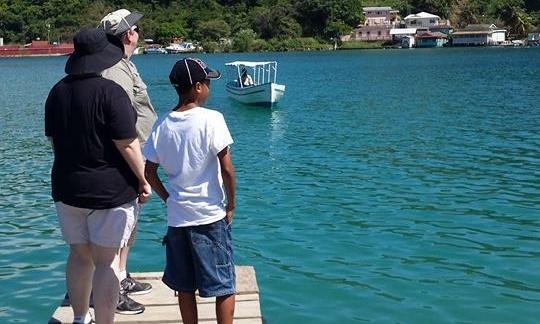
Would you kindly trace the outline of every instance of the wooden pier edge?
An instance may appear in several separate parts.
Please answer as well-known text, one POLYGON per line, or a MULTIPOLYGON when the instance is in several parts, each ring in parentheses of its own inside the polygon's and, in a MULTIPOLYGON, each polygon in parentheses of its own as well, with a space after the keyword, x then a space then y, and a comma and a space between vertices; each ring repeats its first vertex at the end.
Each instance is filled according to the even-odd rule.
MULTIPOLYGON (((130 296, 134 300, 145 305, 146 309, 142 314, 132 315, 127 315, 115 314, 115 323, 137 323, 144 324, 167 323, 182 323, 176 296, 173 291, 161 282, 162 272, 145 272, 143 273, 131 273, 132 277, 143 282, 147 282, 151 283, 153 288, 149 294, 130 296)), ((236 286, 237 290, 234 323, 243 324, 262 324, 263 320, 260 308, 259 293, 259 289, 257 284, 255 271, 252 266, 236 266, 236 286)), ((215 298, 202 298, 197 295, 199 322, 206 324, 217 323, 215 315, 215 298)), ((48 324, 72 323, 73 319, 73 312, 68 300, 64 299, 49 320, 48 324)), ((89 312, 94 316, 92 307, 89 312)))

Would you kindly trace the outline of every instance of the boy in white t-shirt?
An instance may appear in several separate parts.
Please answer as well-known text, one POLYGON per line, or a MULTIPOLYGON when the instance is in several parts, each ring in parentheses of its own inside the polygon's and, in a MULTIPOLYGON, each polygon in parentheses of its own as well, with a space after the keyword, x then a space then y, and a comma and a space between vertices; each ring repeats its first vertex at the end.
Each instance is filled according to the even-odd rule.
POLYGON ((147 160, 145 173, 148 181, 167 206, 168 230, 164 240, 166 248, 166 265, 162 282, 177 292, 182 319, 184 323, 197 323, 197 307, 195 297, 195 292, 198 288, 200 297, 216 297, 216 312, 218 323, 232 323, 235 303, 235 277, 231 233, 231 224, 235 207, 235 192, 236 180, 229 147, 233 142, 222 113, 202 107, 209 95, 210 79, 216 79, 220 77, 219 71, 210 69, 200 59, 186 58, 175 63, 169 77, 179 96, 179 103, 170 113, 158 120, 144 148, 144 153, 147 160), (167 189, 162 183, 156 171, 160 165, 168 177, 167 189))

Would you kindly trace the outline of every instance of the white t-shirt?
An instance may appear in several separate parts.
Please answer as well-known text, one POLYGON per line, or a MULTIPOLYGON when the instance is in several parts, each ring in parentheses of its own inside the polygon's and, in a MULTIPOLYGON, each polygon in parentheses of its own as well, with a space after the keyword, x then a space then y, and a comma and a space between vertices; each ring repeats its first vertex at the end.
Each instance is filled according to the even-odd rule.
POLYGON ((254 83, 250 75, 248 73, 245 78, 243 80, 243 85, 245 86, 249 86, 254 85, 254 83))
POLYGON ((168 226, 178 227, 202 225, 212 223, 219 220, 225 216, 224 192, 222 186, 221 171, 217 154, 225 148, 233 143, 232 139, 222 114, 216 111, 200 107, 196 107, 183 112, 173 111, 159 120, 154 126, 153 130, 144 148, 144 155, 148 160, 161 165, 168 177, 167 189, 170 195, 167 201, 168 226))

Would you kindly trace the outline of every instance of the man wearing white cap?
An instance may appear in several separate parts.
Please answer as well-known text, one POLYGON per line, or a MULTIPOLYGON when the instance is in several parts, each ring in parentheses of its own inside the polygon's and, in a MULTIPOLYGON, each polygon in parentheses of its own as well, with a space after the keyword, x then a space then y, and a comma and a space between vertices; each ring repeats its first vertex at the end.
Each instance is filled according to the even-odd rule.
MULTIPOLYGON (((101 20, 99 28, 104 29, 106 33, 118 37, 124 45, 125 55, 118 63, 102 72, 103 77, 114 81, 118 84, 126 91, 137 114, 136 130, 141 147, 145 143, 150 134, 157 115, 150 101, 145 83, 142 80, 135 66, 130 60, 131 56, 135 51, 139 37, 139 29, 136 24, 144 15, 138 12, 131 12, 125 9, 121 9, 108 14, 101 20)), ((116 312, 122 314, 138 314, 144 311, 144 306, 129 298, 128 294, 133 295, 149 293, 153 287, 148 283, 144 283, 136 281, 130 277, 127 271, 127 261, 129 250, 133 243, 136 231, 135 228, 126 247, 122 248, 120 256, 120 272, 119 276, 120 284, 120 294, 119 301, 116 312)))

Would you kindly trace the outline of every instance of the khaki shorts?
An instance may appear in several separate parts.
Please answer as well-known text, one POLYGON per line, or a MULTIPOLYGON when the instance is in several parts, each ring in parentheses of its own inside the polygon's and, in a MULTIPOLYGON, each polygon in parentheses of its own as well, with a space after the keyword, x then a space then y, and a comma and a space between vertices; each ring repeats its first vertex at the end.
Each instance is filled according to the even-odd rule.
POLYGON ((136 200, 114 208, 108 209, 98 210, 75 207, 59 202, 55 203, 63 238, 68 244, 86 244, 90 243, 104 247, 120 248, 126 245, 135 226, 139 212, 139 204, 136 200))

